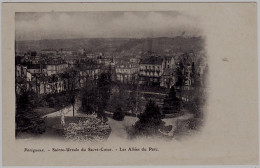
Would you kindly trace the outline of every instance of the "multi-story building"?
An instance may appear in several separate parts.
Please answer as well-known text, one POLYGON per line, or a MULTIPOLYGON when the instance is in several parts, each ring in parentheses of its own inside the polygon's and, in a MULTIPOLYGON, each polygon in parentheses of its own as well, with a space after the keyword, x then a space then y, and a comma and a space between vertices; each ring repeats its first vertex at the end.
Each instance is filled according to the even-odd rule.
POLYGON ((194 82, 192 77, 192 73, 195 73, 193 72, 192 72, 195 65, 194 60, 194 54, 192 53, 184 53, 182 56, 181 62, 179 62, 183 65, 184 69, 183 67, 183 73, 185 77, 184 85, 189 86, 191 86, 194 82))
POLYGON ((79 70, 79 87, 82 87, 86 84, 87 80, 94 80, 98 79, 99 76, 102 70, 101 69, 100 65, 94 64, 96 65, 82 64, 84 65, 80 65, 79 70))
POLYGON ((110 58, 102 56, 98 56, 97 58, 97 62, 100 64, 105 64, 103 65, 107 66, 111 65, 111 62, 113 65, 113 61, 114 62, 112 58, 110 58))
POLYGON ((68 66, 68 65, 63 59, 57 58, 59 59, 53 59, 47 62, 46 67, 48 77, 49 76, 54 74, 58 74, 62 73, 67 70, 68 66))
POLYGON ((27 67, 27 71, 31 73, 32 75, 37 74, 47 74, 47 72, 46 65, 44 64, 29 64, 27 67))
POLYGON ((174 57, 172 56, 164 56, 163 59, 163 72, 162 74, 160 86, 163 87, 170 88, 174 85, 176 81, 175 80, 175 70, 176 66, 175 64, 174 57))
POLYGON ((173 69, 177 66, 175 64, 174 56, 163 56, 163 69, 173 69))
POLYGON ((27 67, 22 65, 16 65, 16 77, 19 77, 26 78, 27 74, 27 67))
POLYGON ((127 62, 119 62, 115 65, 116 79, 119 81, 123 83, 132 84, 134 84, 136 81, 137 76, 138 72, 138 65, 130 62, 131 63, 127 62))
POLYGON ((140 61, 139 78, 139 84, 145 85, 160 86, 161 78, 162 75, 164 70, 163 67, 163 58, 161 57, 156 56, 152 56, 152 57, 147 58, 140 61))
POLYGON ((171 88, 176 82, 175 74, 174 69, 170 68, 166 68, 168 69, 165 69, 162 75, 161 80, 160 86, 162 87, 171 88))

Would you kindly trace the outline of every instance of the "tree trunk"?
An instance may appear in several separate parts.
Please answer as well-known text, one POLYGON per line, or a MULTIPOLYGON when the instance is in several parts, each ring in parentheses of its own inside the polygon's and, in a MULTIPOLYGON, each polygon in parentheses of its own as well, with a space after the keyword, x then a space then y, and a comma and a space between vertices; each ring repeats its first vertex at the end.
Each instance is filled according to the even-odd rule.
POLYGON ((73 107, 73 118, 74 116, 74 104, 72 105, 73 107))

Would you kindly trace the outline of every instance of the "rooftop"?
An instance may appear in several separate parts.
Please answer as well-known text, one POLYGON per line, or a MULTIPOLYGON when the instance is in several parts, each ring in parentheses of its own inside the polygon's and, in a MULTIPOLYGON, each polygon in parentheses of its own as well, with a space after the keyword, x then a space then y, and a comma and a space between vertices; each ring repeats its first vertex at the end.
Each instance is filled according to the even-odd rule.
POLYGON ((146 58, 140 61, 140 64, 150 64, 161 65, 163 61, 162 57, 155 56, 151 56, 151 57, 146 58))
POLYGON ((41 69, 39 68, 45 69, 46 67, 46 65, 44 64, 28 64, 27 67, 29 69, 41 69))

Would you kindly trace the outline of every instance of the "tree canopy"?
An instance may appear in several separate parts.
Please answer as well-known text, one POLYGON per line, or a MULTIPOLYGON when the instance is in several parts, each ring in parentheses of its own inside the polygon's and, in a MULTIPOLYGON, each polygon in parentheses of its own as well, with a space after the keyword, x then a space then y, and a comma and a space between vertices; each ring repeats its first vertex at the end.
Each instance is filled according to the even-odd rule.
POLYGON ((163 109, 163 113, 165 114, 176 113, 180 112, 180 107, 181 103, 180 105, 181 102, 179 98, 177 98, 176 93, 174 86, 172 86, 168 95, 164 100, 163 109))

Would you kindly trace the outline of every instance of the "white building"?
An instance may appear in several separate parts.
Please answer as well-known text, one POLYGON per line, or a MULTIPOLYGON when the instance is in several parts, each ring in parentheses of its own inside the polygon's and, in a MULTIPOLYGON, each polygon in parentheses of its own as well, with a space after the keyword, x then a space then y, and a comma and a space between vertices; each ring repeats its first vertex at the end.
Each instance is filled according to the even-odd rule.
POLYGON ((68 65, 64 60, 58 59, 57 60, 53 60, 47 63, 46 68, 48 77, 49 76, 50 76, 54 74, 58 74, 62 73, 67 70, 68 66, 68 65))
POLYGON ((115 67, 117 81, 118 79, 120 82, 132 84, 135 83, 137 72, 138 74, 138 68, 137 64, 130 63, 124 62, 121 62, 117 63, 115 67))

